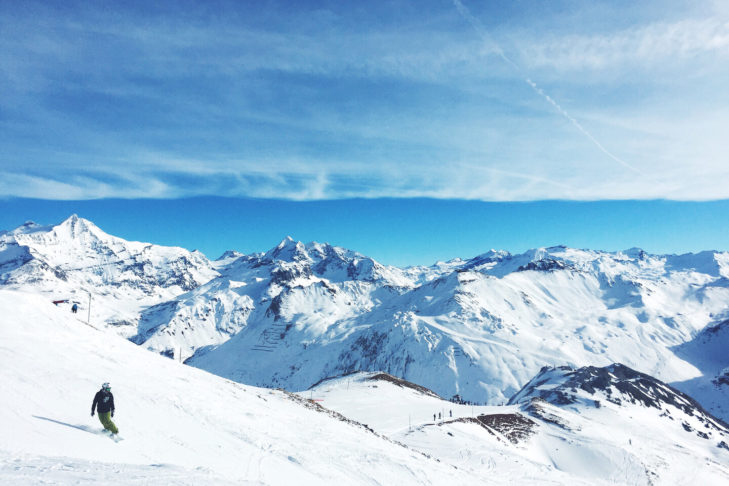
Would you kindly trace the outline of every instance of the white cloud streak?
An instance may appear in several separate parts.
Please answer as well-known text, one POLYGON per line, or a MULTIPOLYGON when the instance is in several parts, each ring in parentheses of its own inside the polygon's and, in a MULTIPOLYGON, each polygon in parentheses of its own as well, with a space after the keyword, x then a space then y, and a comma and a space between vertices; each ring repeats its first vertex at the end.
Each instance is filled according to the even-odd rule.
POLYGON ((604 35, 576 35, 548 36, 535 39, 527 32, 515 37, 521 56, 521 61, 532 68, 553 68, 562 71, 568 70, 575 71, 621 69, 628 67, 642 71, 658 68, 668 61, 672 65, 680 61, 689 61, 706 54, 716 55, 729 60, 729 20, 712 17, 699 19, 691 19, 674 22, 655 22, 649 25, 642 25, 604 35))
POLYGON ((556 109, 558 113, 568 120, 579 132, 585 136, 603 153, 611 159, 626 168, 638 174, 643 175, 643 173, 611 152, 607 150, 601 142, 600 142, 559 104, 533 81, 529 78, 524 76, 523 69, 508 57, 503 50, 491 37, 481 22, 471 14, 468 8, 459 0, 452 0, 460 14, 466 19, 485 42, 496 47, 496 51, 501 59, 514 68, 528 85, 540 96, 556 109))
POLYGON ((548 95, 530 79, 526 78, 525 80, 527 84, 550 104, 565 118, 580 132, 585 136, 602 152, 610 158, 624 167, 638 174, 645 175, 645 174, 609 151, 588 131, 574 118, 565 111, 552 97, 548 95))

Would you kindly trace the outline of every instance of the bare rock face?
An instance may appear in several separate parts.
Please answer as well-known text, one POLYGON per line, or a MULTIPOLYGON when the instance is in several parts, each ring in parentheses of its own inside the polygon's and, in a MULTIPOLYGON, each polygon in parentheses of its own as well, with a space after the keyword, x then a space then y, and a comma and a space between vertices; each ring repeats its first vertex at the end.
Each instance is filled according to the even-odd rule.
POLYGON ((535 433, 534 430, 536 423, 530 418, 518 413, 508 413, 506 414, 501 414, 479 415, 476 420, 484 427, 495 431, 507 439, 513 444, 517 444, 526 440, 535 433))

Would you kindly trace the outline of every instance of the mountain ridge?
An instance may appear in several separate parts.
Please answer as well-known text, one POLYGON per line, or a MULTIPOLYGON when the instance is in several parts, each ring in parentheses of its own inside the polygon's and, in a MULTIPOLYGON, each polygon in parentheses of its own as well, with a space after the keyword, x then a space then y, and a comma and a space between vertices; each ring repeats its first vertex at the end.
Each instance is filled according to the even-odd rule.
MULTIPOLYGON (((618 361, 667 381, 685 383, 702 378, 701 369, 676 350, 706 328, 729 318, 729 253, 712 251, 695 254, 659 256, 636 249, 613 253, 556 246, 516 254, 493 250, 466 260, 460 258, 427 266, 400 268, 384 265, 354 251, 326 244, 296 242, 288 236, 268 251, 245 255, 231 252, 213 263, 201 254, 177 248, 129 242, 107 235, 85 220, 73 216, 58 226, 25 225, 0 236, 0 284, 12 287, 30 287, 55 297, 61 292, 81 301, 87 290, 94 295, 92 322, 110 327, 148 349, 241 382, 303 390, 327 376, 353 371, 383 371, 430 388, 446 398, 456 395, 480 403, 503 403, 545 365, 602 366, 618 361), (87 262, 87 269, 68 264, 71 257, 87 262)), ((717 356, 717 365, 729 366, 724 357, 717 356)), ((713 375, 701 382, 710 387, 713 375)))

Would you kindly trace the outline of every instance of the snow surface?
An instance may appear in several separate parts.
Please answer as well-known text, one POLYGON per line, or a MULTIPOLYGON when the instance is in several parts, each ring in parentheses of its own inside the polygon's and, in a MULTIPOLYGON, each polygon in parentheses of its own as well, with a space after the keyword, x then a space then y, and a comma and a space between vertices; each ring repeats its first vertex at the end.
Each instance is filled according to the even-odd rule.
POLYGON ((240 385, 151 353, 117 336, 92 328, 47 301, 44 297, 0 289, 0 382, 4 386, 0 407, 0 484, 76 484, 109 482, 119 484, 383 484, 446 484, 452 479, 466 485, 470 475, 372 433, 360 425, 349 423, 301 403, 283 392, 240 385), (100 433, 101 427, 96 417, 90 417, 91 401, 101 382, 110 381, 116 404, 115 421, 124 440, 117 443, 100 433))
MULTIPOLYGON (((674 411, 672 421, 653 409, 608 401, 600 408, 588 405, 606 397, 586 394, 574 405, 542 404, 539 416, 525 403, 500 407, 545 365, 602 366, 619 361, 688 392, 719 418, 729 419, 729 335, 729 253, 709 252, 685 255, 649 255, 638 248, 614 253, 558 247, 534 249, 519 255, 493 250, 478 257, 404 269, 385 266, 359 253, 325 244, 296 242, 288 237, 270 251, 247 255, 229 251, 214 263, 198 252, 127 241, 107 234, 88 221, 73 216, 57 226, 26 225, 0 235, 0 379, 4 393, 0 411, 0 482, 4 484, 150 483, 155 484, 631 484, 727 484, 727 450, 699 436, 701 424, 674 411), (91 399, 103 380, 113 382, 122 442, 112 442, 89 412, 91 399), (359 370, 384 371, 432 389, 445 398, 454 395, 491 406, 456 405, 430 393, 359 374, 320 382, 324 378, 359 370), (515 443, 507 431, 475 421, 479 415, 533 421, 537 426, 515 443), (300 390, 300 396, 252 385, 300 390), (72 303, 80 304, 79 314, 70 313, 72 303), (219 375, 180 364, 180 360, 219 375)), ((562 377, 557 371, 539 386, 558 387, 562 377)))
MULTIPOLYGON (((540 402, 541 414, 554 422, 528 417, 536 422, 532 436, 517 443, 511 441, 499 432, 462 419, 492 414, 518 414, 528 416, 527 408, 518 405, 491 407, 454 404, 378 377, 376 373, 359 373, 326 381, 299 395, 317 400, 324 406, 355 419, 396 440, 475 475, 486 474, 497 476, 521 467, 523 483, 598 484, 672 485, 677 484, 726 484, 729 479, 729 450, 717 447, 717 441, 727 438, 714 430, 712 439, 700 438, 695 431, 705 430, 700 421, 668 405, 661 410, 625 402, 619 405, 606 400, 604 395, 579 391, 578 395, 589 405, 576 404, 561 408, 546 402, 540 402), (684 429, 683 423, 693 425, 691 433, 684 429), (602 405, 597 409, 592 403, 599 398, 602 405), (433 414, 440 414, 442 418, 433 419, 433 414)), ((537 377, 541 387, 552 388, 565 378, 559 370, 537 377)))
MULTIPOLYGON (((544 365, 602 366, 618 361, 677 385, 704 376, 700 364, 675 351, 701 331, 729 314, 729 291, 718 263, 724 255, 715 253, 676 257, 651 256, 639 251, 608 253, 559 247, 534 250, 521 255, 493 252, 466 262, 460 260, 434 267, 402 270, 392 282, 383 271, 364 279, 341 274, 347 260, 319 260, 309 246, 288 242, 266 257, 242 259, 220 277, 177 300, 188 309, 213 304, 243 311, 219 313, 200 319, 178 307, 176 316, 163 319, 165 332, 138 340, 159 353, 181 341, 193 356, 188 363, 240 382, 303 390, 323 378, 357 370, 382 370, 428 387, 447 397, 458 394, 469 400, 493 404, 503 403, 544 365), (226 341, 197 349, 189 345, 190 331, 182 337, 179 328, 210 329, 230 321, 239 330, 226 341), (278 254, 291 260, 271 260, 278 254)), ((729 366, 729 355, 720 352, 716 359, 729 366)), ((726 413, 714 405, 716 414, 726 413)), ((332 248, 340 256, 346 252, 332 248)))
POLYGON ((496 412, 517 413, 517 407, 475 407, 451 404, 429 394, 381 381, 367 381, 358 376, 327 381, 298 399, 286 392, 241 385, 151 353, 110 332, 94 329, 41 296, 0 289, 0 380, 4 390, 0 411, 0 484, 159 484, 163 485, 236 484, 274 485, 367 484, 439 485, 462 484, 649 484, 641 480, 649 474, 653 484, 677 484, 690 476, 711 485, 727 481, 727 450, 710 450, 692 434, 663 428, 658 432, 655 413, 640 417, 641 408, 629 409, 636 422, 623 423, 619 407, 600 420, 574 412, 568 418, 575 433, 570 435, 557 427, 539 424, 539 433, 521 444, 512 444, 473 423, 432 422, 431 412, 454 413, 454 418, 496 412), (117 407, 114 419, 124 440, 114 442, 102 432, 96 417, 89 417, 90 401, 102 381, 111 381, 117 407), (633 431, 636 423, 647 429, 637 439, 633 431), (625 450, 629 437, 633 437, 633 449, 625 450), (348 420, 333 411, 368 425, 348 420))
POLYGON ((67 300, 80 304, 79 314, 85 316, 95 323, 108 325, 121 335, 130 336, 136 332, 140 312, 151 305, 171 299, 208 281, 219 274, 203 254, 176 247, 167 247, 139 242, 131 242, 105 233, 91 222, 74 215, 58 225, 44 226, 28 223, 0 236, 0 285, 43 293, 51 300, 67 300), (90 295, 91 299, 91 313, 88 317, 90 295))

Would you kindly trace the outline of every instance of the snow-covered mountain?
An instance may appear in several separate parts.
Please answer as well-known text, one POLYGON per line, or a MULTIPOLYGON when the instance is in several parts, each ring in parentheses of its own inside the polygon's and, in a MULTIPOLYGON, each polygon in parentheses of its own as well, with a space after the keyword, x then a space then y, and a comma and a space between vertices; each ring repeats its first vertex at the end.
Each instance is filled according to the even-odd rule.
POLYGON ((173 247, 166 247, 138 242, 130 242, 107 234, 89 221, 74 215, 58 225, 42 226, 30 222, 12 231, 0 233, 0 285, 11 288, 28 289, 44 293, 50 300, 76 302, 82 306, 80 314, 88 317, 89 294, 93 295, 91 307, 91 322, 116 326, 120 333, 128 335, 136 333, 137 322, 140 311, 150 305, 169 300, 206 282, 218 275, 214 265, 201 253, 173 247))
MULTIPOLYGON (((521 255, 492 252, 470 260, 457 260, 430 267, 399 269, 382 266, 355 253, 319 244, 305 245, 288 240, 267 253, 239 258, 216 279, 168 305, 174 310, 158 321, 150 311, 142 320, 148 324, 136 340, 162 353, 176 343, 186 343, 182 358, 195 354, 186 362, 240 382, 302 390, 321 379, 355 370, 384 371, 430 388, 444 396, 491 404, 503 403, 544 365, 601 366, 618 361, 669 382, 688 382, 704 375, 700 366, 678 350, 680 346, 695 339, 701 331, 729 317, 729 267, 726 253, 709 252, 680 256, 652 256, 637 250, 614 253, 578 250, 561 247, 534 250, 521 255), (177 330, 210 328, 235 326, 234 336, 197 349, 177 330)), ((711 354, 722 367, 729 366, 728 356, 715 345, 711 354)))
POLYGON ((568 367, 544 368, 517 393, 508 403, 520 405, 522 411, 543 423, 550 423, 554 432, 558 428, 565 431, 561 450, 554 453, 553 463, 568 465, 560 468, 578 474, 599 476, 608 472, 611 481, 628 477, 616 464, 620 462, 636 469, 632 479, 635 484, 653 484, 657 482, 669 484, 722 484, 729 480, 729 425, 713 416, 691 397, 652 377, 619 364, 613 364, 602 368, 586 367, 575 369, 568 367), (704 457, 692 467, 686 467, 687 456, 704 457), (644 478, 637 473, 644 468, 644 478))
POLYGON ((144 347, 242 383, 303 391, 324 378, 354 371, 383 371, 430 388, 442 396, 489 404, 504 403, 544 366, 605 366, 617 361, 667 382, 697 398, 706 408, 726 420, 729 386, 723 377, 729 362, 724 322, 729 318, 729 253, 716 252, 682 255, 650 255, 638 249, 610 252, 555 247, 535 249, 519 255, 494 250, 468 260, 457 259, 427 267, 398 268, 386 266, 354 251, 318 243, 303 244, 288 238, 267 252, 248 255, 230 252, 213 262, 196 252, 129 242, 107 235, 87 221, 74 217, 55 227, 25 226, 0 236, 0 280, 3 285, 83 300, 85 289, 93 292, 92 322, 126 323, 124 335, 144 347))
POLYGON ((472 406, 444 401, 426 389, 383 373, 357 373, 324 381, 300 395, 367 425, 376 431, 460 469, 465 469, 476 477, 486 474, 496 477, 512 476, 515 466, 521 469, 518 484, 577 484, 581 483, 650 485, 661 484, 723 484, 729 480, 729 430, 725 424, 705 411, 691 398, 655 379, 618 364, 600 368, 544 368, 505 406, 472 406))
POLYGON ((701 376, 673 384, 693 397, 698 398, 705 407, 724 420, 729 422, 729 319, 718 324, 708 326, 704 329, 693 339, 674 348, 676 355, 691 363, 701 371, 701 376))
MULTIPOLYGON (((233 336, 245 335, 244 349, 271 352, 293 327, 294 320, 314 338, 366 314, 394 296, 414 287, 414 282, 400 269, 381 265, 372 259, 348 250, 315 243, 305 245, 288 238, 268 252, 240 257, 220 268, 221 276, 176 299, 148 309, 141 316, 138 335, 133 340, 163 354, 172 356, 179 350, 181 359, 186 359, 205 346, 221 344, 233 336)), ((268 385, 283 385, 281 381, 272 377, 268 385)), ((307 386, 323 377, 317 374, 307 386)))

